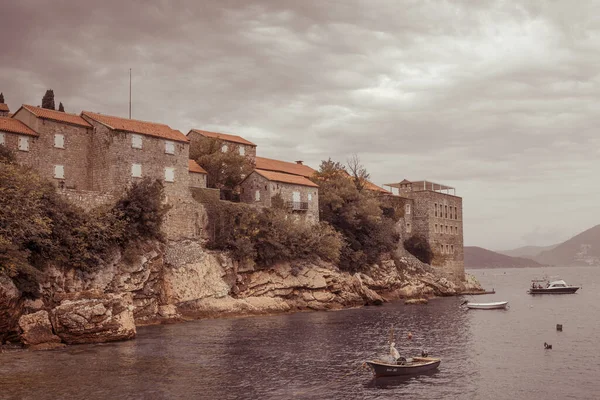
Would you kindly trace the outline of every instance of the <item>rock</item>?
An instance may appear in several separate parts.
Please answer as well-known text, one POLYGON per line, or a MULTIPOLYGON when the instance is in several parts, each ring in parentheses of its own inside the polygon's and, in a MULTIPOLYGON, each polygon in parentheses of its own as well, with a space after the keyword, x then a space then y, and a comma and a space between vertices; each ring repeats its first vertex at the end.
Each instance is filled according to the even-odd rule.
POLYGON ((44 310, 21 316, 19 320, 19 326, 22 330, 21 339, 24 345, 28 346, 44 344, 60 343, 61 339, 53 333, 52 326, 50 322, 48 312, 44 310))
POLYGON ((197 318, 202 317, 215 317, 230 316, 253 315, 288 312, 291 308, 287 302, 281 298, 261 297, 250 297, 243 299, 235 299, 229 296, 221 298, 206 298, 193 301, 187 302, 179 306, 178 310, 185 316, 197 318))
POLYGON ((417 298, 413 299, 408 299, 403 303, 408 305, 421 304, 427 304, 428 302, 429 301, 425 298, 417 298))
POLYGON ((158 307, 158 313, 161 317, 166 318, 180 318, 181 316, 177 310, 177 309, 175 305, 162 305, 158 307))
POLYGON ((134 323, 132 298, 130 294, 101 294, 88 298, 80 298, 86 296, 74 296, 77 300, 63 300, 60 305, 51 310, 51 321, 55 332, 66 344, 96 343, 132 339, 136 334, 136 328, 134 323))
POLYGON ((22 311, 22 303, 21 294, 10 278, 4 275, 0 275, 0 345, 9 340, 17 341, 18 321, 22 311))

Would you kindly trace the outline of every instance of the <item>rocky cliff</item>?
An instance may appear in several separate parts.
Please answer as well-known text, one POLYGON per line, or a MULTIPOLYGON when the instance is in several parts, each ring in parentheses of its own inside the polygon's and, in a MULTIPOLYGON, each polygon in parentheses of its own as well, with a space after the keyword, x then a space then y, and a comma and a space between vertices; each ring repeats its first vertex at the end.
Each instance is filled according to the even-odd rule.
POLYGON ((178 241, 165 244, 147 243, 140 247, 138 256, 124 257, 117 252, 98 272, 83 272, 54 266, 45 271, 45 277, 40 287, 41 297, 37 299, 24 299, 11 280, 0 276, 0 338, 3 342, 19 340, 27 347, 45 349, 69 344, 90 343, 129 339, 135 337, 136 325, 175 322, 185 319, 288 312, 307 310, 328 310, 372 304, 398 299, 426 298, 453 295, 480 290, 479 284, 471 278, 459 283, 401 251, 394 257, 359 273, 342 272, 333 265, 326 263, 282 263, 265 270, 256 270, 233 261, 223 253, 207 251, 198 241, 178 241))

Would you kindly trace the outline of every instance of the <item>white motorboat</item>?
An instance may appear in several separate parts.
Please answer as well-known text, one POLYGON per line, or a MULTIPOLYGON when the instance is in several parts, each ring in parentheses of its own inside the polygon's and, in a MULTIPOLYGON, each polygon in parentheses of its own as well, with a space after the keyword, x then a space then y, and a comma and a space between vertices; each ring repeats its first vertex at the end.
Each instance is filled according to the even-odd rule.
POLYGON ((466 303, 466 307, 470 309, 506 309, 508 305, 508 301, 503 301, 499 302, 477 303, 472 303, 470 302, 466 303))

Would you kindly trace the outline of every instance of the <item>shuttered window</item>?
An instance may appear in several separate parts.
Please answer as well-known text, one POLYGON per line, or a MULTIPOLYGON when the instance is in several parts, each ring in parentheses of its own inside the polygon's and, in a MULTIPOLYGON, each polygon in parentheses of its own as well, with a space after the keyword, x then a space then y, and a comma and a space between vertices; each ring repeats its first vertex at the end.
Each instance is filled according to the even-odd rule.
POLYGON ((239 146, 239 154, 243 156, 245 155, 245 146, 239 146))
POLYGON ((4 133, 0 133, 0 145, 5 145, 5 138, 4 133))
POLYGON ((165 170, 165 181, 170 182, 174 182, 174 178, 175 172, 174 168, 170 167, 166 167, 165 170))
POLYGON ((170 141, 165 141, 165 153, 168 154, 174 154, 175 152, 175 146, 174 142, 170 141))
POLYGON ((29 138, 25 136, 19 136, 18 139, 18 149, 21 151, 29 151, 29 138))
POLYGON ((142 165, 140 164, 132 164, 131 171, 132 177, 141 178, 142 176, 142 165))
POLYGON ((138 149, 142 149, 142 136, 137 134, 133 134, 131 135, 132 143, 132 148, 138 149))
POLYGON ((55 134, 54 137, 54 147, 57 148, 64 148, 64 135, 62 134, 55 134))
POLYGON ((54 168, 54 178, 59 179, 64 179, 64 166, 62 165, 55 165, 54 168))
POLYGON ((260 192, 261 191, 257 190, 255 192, 255 201, 260 201, 260 192))

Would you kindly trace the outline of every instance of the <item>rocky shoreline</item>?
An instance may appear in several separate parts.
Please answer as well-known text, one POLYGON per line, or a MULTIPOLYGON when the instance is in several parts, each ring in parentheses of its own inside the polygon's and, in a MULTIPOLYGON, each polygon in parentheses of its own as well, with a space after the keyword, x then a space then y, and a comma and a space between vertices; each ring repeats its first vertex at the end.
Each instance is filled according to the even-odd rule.
POLYGON ((181 322, 191 319, 273 314, 315 310, 334 310, 382 303, 402 299, 421 304, 434 297, 483 292, 478 282, 468 275, 461 281, 423 263, 401 250, 393 257, 360 273, 343 272, 329 263, 284 263, 275 265, 267 270, 256 270, 233 261, 223 253, 206 250, 200 241, 178 241, 165 244, 147 243, 140 246, 141 255, 133 258, 115 254, 100 271, 89 273, 54 266, 45 271, 45 277, 40 287, 41 298, 33 300, 24 298, 9 277, 0 277, 0 344, 7 345, 18 343, 29 349, 51 349, 70 344, 93 343, 132 339, 136 334, 136 326, 152 324, 181 322))

